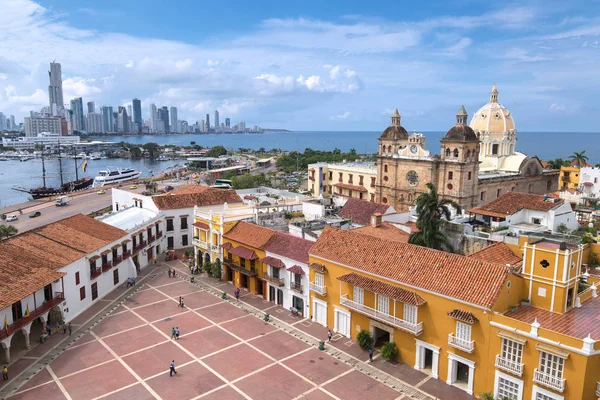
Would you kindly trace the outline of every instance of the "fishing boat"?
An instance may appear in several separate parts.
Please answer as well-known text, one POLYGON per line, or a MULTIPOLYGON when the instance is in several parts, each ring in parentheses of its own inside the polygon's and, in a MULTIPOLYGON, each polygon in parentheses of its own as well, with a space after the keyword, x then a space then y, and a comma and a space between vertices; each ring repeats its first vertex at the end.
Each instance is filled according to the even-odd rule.
POLYGON ((109 167, 105 170, 101 170, 96 178, 95 176, 93 186, 96 187, 100 187, 108 184, 117 183, 137 179, 142 173, 131 168, 125 168, 123 169, 115 167, 109 167))
MULTIPOLYGON (((75 170, 76 180, 67 182, 64 182, 63 175, 64 175, 62 167, 62 158, 59 143, 59 152, 58 156, 59 166, 60 186, 56 187, 48 187, 46 184, 46 173, 44 152, 41 153, 43 186, 38 188, 28 189, 17 186, 13 187, 12 189, 30 194, 33 199, 62 195, 89 188, 93 183, 93 179, 89 177, 84 177, 80 179, 78 175, 78 168, 76 159, 74 159, 75 163, 75 170)), ((84 166, 84 172, 85 170, 85 164, 84 166)))

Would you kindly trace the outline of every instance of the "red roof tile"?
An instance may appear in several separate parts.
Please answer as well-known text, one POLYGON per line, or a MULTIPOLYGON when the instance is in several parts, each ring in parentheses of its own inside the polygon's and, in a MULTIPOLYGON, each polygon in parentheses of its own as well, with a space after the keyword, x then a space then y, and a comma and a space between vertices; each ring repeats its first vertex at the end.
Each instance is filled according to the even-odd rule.
POLYGON ((229 253, 248 260, 253 260, 258 259, 258 257, 254 251, 243 246, 238 246, 229 250, 229 253))
POLYGON ((510 248, 503 242, 499 242, 485 248, 468 256, 469 257, 483 261, 504 265, 509 264, 513 266, 522 264, 522 259, 514 254, 510 248))
POLYGON ((318 273, 322 273, 323 274, 328 272, 326 267, 324 265, 317 263, 312 263, 308 265, 309 269, 311 269, 318 273))
POLYGON ((371 216, 376 213, 385 214, 390 207, 389 205, 382 204, 354 198, 349 198, 339 213, 339 217, 350 219, 354 222, 361 225, 366 225, 370 224, 371 216))
POLYGON ((238 221, 227 233, 222 236, 227 239, 250 246, 251 248, 262 249, 277 231, 242 221, 238 221))
POLYGON ((448 253, 410 244, 387 240, 364 235, 352 230, 343 230, 326 227, 312 248, 309 254, 320 258, 352 267, 399 283, 405 284, 489 308, 493 306, 500 293, 509 273, 508 268, 456 254, 448 253))
POLYGON ((368 192, 368 191, 364 186, 349 184, 342 183, 338 183, 333 186, 337 187, 350 190, 362 192, 368 192))
POLYGON ((288 271, 295 274, 304 275, 304 271, 301 266, 295 265, 291 267, 286 270, 288 271))
POLYGON ((201 207, 208 206, 221 205, 225 203, 232 204, 243 202, 234 190, 212 188, 204 186, 193 185, 189 185, 180 189, 163 194, 164 195, 153 196, 152 199, 156 206, 160 210, 165 210, 186 208, 190 208, 196 206, 201 207))
POLYGON ((378 294, 409 304, 419 306, 423 305, 427 302, 416 293, 378 280, 368 278, 364 276, 355 273, 351 273, 339 277, 336 279, 354 286, 359 287, 378 294))
POLYGON ((508 192, 496 199, 491 201, 480 207, 475 208, 470 211, 471 213, 499 217, 505 217, 514 214, 520 210, 526 209, 546 212, 562 204, 563 200, 559 198, 557 202, 552 201, 548 201, 541 195, 516 192, 508 192))
POLYGON ((260 259, 260 261, 268 265, 278 269, 285 268, 285 264, 282 260, 269 256, 263 257, 265 258, 260 259))
POLYGON ((355 229, 355 231, 364 234, 375 237, 407 243, 409 238, 410 234, 399 228, 387 222, 382 222, 380 226, 375 227, 371 225, 366 225, 362 227, 355 229))
POLYGON ((451 310, 453 311, 448 312, 448 315, 453 318, 466 323, 472 324, 478 321, 478 320, 475 316, 475 315, 470 312, 463 310, 457 309, 451 310))
POLYGON ((195 222, 192 224, 195 228, 196 227, 203 230, 209 230, 210 228, 208 224, 200 222, 195 222))
POLYGON ((266 251, 306 264, 308 264, 309 260, 308 253, 314 242, 288 234, 276 231, 268 242, 263 248, 266 251))
POLYGON ((234 247, 233 246, 230 242, 225 242, 227 243, 224 243, 220 246, 224 249, 229 250, 234 247))

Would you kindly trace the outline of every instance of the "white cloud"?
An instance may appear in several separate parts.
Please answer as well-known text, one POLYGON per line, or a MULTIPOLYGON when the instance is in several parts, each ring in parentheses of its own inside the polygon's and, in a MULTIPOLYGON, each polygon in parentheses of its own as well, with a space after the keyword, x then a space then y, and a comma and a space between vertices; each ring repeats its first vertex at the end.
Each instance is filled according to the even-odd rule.
POLYGON ((330 120, 346 120, 351 117, 352 114, 350 112, 346 111, 342 114, 330 117, 330 120))
POLYGON ((81 97, 94 96, 101 93, 102 89, 96 85, 96 79, 92 78, 87 79, 82 77, 75 77, 71 78, 63 79, 63 86, 64 96, 65 100, 76 97, 81 97))
POLYGON ((553 103, 553 104, 550 105, 550 110, 554 112, 563 112, 567 110, 567 108, 565 105, 553 103))
POLYGON ((2 73, 0 73, 0 80, 7 80, 8 78, 8 76, 6 74, 2 73))

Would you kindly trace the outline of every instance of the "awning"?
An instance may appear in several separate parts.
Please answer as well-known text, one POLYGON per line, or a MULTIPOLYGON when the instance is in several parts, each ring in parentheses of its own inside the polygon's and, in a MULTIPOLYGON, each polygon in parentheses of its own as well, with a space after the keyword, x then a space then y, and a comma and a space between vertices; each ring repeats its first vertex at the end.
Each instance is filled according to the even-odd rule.
POLYGON ((335 184, 335 186, 336 187, 338 187, 344 189, 352 190, 362 192, 368 192, 368 191, 364 186, 348 184, 340 183, 335 184))
POLYGON ((229 253, 248 260, 254 260, 258 259, 258 257, 254 251, 243 246, 238 246, 229 250, 229 253))
POLYGON ((111 253, 111 250, 106 250, 102 252, 101 253, 102 256, 107 255, 111 253))
POLYGON ((343 282, 345 282, 353 286, 359 287, 378 294, 409 304, 419 306, 423 305, 427 302, 417 294, 408 290, 389 284, 362 276, 355 273, 352 273, 336 278, 343 282))
POLYGON ((121 244, 126 244, 132 241, 129 239, 127 239, 123 241, 122 240, 121 244))
POLYGON ((95 255, 95 256, 90 257, 89 261, 95 261, 101 257, 99 255, 95 255))
POLYGON ((203 230, 208 230, 210 229, 209 225, 201 222, 196 222, 192 224, 193 226, 203 230))
POLYGON ((155 225, 153 224, 150 225, 146 227, 146 229, 150 229, 154 228, 155 225))
POLYGON ((310 263, 308 267, 318 273, 327 273, 327 269, 324 265, 317 263, 310 263))
POLYGON ((221 245, 222 248, 226 250, 230 250, 234 247, 233 246, 230 242, 226 242, 221 245))
POLYGON ((261 259, 260 260, 260 261, 275 268, 285 268, 285 265, 282 260, 279 259, 274 257, 268 256, 265 257, 261 259))
POLYGON ((117 244, 113 246, 112 245, 111 249, 119 249, 121 246, 121 244, 117 244))
POLYGON ((478 319, 470 312, 463 310, 457 309, 455 309, 449 312, 448 313, 448 317, 449 316, 459 321, 467 323, 472 324, 478 321, 478 319))
POLYGON ((295 274, 304 275, 304 271, 301 266, 295 265, 291 267, 286 270, 288 271, 295 274))

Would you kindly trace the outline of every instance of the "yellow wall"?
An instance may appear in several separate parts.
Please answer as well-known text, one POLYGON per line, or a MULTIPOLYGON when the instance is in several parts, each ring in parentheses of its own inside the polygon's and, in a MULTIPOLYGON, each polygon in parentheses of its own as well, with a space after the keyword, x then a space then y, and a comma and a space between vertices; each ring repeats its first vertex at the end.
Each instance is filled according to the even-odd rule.
POLYGON ((559 189, 563 190, 568 189, 574 189, 578 188, 580 179, 580 169, 576 167, 561 167, 560 173, 559 184, 559 189))
MULTIPOLYGON (((265 270, 265 265, 259 261, 260 259, 265 257, 266 253, 260 249, 254 248, 245 244, 225 238, 223 238, 223 243, 231 243, 234 247, 243 246, 254 251, 258 257, 258 259, 254 260, 254 264, 257 275, 253 277, 248 276, 248 292, 255 294, 260 291, 259 285, 262 285, 262 277, 265 270)), ((241 264, 241 258, 235 255, 232 255, 232 260, 235 265, 243 266, 250 271, 251 267, 251 260, 246 259, 244 265, 241 264)), ((241 281, 240 272, 236 271, 233 271, 233 284, 236 286, 241 286, 241 281)), ((228 251, 224 249, 224 262, 228 262, 228 251)))

